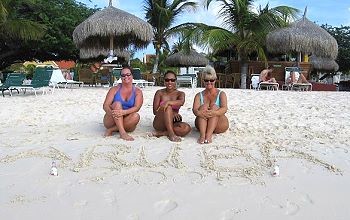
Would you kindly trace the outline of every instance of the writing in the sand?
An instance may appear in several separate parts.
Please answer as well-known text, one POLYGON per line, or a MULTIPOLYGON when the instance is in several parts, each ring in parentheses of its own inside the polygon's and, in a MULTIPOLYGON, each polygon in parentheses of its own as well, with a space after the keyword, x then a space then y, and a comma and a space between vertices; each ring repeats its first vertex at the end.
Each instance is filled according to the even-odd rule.
MULTIPOLYGON (((14 155, 8 155, 0 159, 0 163, 10 163, 22 159, 35 157, 40 158, 53 159, 57 161, 60 169, 68 169, 77 172, 87 170, 92 167, 97 168, 107 168, 111 170, 117 170, 137 168, 144 168, 157 171, 164 171, 169 168, 182 169, 189 171, 199 172, 206 175, 214 175, 219 181, 224 178, 237 177, 246 178, 252 182, 262 175, 266 174, 266 171, 272 167, 273 163, 270 150, 261 151, 261 155, 256 155, 252 156, 247 150, 232 146, 217 146, 209 145, 201 147, 198 153, 194 154, 192 149, 190 153, 185 151, 178 145, 161 148, 167 150, 160 156, 152 157, 152 148, 139 147, 138 149, 127 145, 119 145, 117 146, 94 146, 89 148, 78 157, 78 160, 74 160, 69 156, 56 148, 52 147, 42 150, 31 150, 14 155), (187 156, 191 154, 191 159, 186 161, 187 156)), ((289 155, 297 157, 322 166, 336 173, 342 172, 334 166, 303 152, 290 152, 286 149, 277 149, 284 152, 283 158, 289 155)))
MULTIPOLYGON (((97 168, 106 168, 114 170, 130 169, 140 167, 144 168, 164 171, 164 169, 173 168, 199 172, 207 174, 212 174, 221 179, 224 173, 230 173, 230 176, 236 176, 249 177, 254 167, 257 167, 256 160, 252 160, 250 155, 240 149, 229 146, 206 146, 201 148, 198 153, 192 156, 190 160, 186 162, 184 155, 190 154, 184 151, 179 145, 175 145, 163 148, 168 150, 162 154, 164 156, 158 156, 155 160, 149 153, 153 151, 142 146, 137 149, 127 145, 119 145, 117 146, 95 146, 88 148, 85 152, 81 153, 77 160, 74 160, 69 156, 56 148, 52 147, 45 150, 37 151, 32 150, 11 156, 6 156, 0 160, 1 163, 6 163, 13 162, 20 159, 35 157, 46 158, 50 158, 56 160, 60 169, 68 169, 77 172, 81 172, 92 167, 97 168), (195 165, 192 161, 198 161, 195 165), (237 161, 243 162, 245 163, 237 163, 237 161), (198 160, 193 159, 197 156, 198 160), (236 162, 232 163, 234 159, 236 162), (251 161, 248 163, 245 161, 251 161), (106 162, 101 162, 101 160, 106 162)), ((257 175, 256 170, 253 175, 257 175)))

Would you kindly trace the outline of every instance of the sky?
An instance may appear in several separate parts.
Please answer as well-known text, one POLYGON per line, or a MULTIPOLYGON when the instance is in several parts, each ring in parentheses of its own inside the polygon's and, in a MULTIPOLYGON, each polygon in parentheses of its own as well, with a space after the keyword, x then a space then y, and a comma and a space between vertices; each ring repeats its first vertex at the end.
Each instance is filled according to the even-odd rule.
MULTIPOLYGON (((275 7, 281 5, 290 6, 301 10, 300 17, 302 17, 305 7, 307 7, 307 12, 306 17, 319 25, 326 24, 333 26, 340 27, 341 25, 350 26, 350 0, 255 0, 256 8, 260 5, 264 6, 268 3, 270 7, 275 7)), ((195 13, 193 12, 184 13, 175 23, 178 24, 188 22, 201 22, 209 25, 222 26, 222 21, 218 18, 217 14, 220 8, 218 3, 211 4, 207 11, 203 6, 203 0, 191 0, 198 2, 200 6, 195 13)), ((137 16, 142 19, 145 17, 143 8, 144 0, 113 0, 112 3, 114 7, 121 9, 137 16)), ((107 7, 109 3, 109 0, 76 0, 83 3, 92 8, 96 7, 101 8, 107 7)), ((150 44, 147 49, 136 52, 135 57, 142 59, 143 55, 155 53, 152 45, 150 44)))

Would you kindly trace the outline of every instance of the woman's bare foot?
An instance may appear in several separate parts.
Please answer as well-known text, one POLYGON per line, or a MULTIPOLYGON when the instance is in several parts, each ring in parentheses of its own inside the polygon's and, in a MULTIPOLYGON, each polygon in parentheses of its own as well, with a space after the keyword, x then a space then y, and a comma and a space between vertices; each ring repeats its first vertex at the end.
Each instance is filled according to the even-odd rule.
POLYGON ((202 144, 206 143, 205 142, 205 137, 200 137, 197 141, 197 143, 202 144))
POLYGON ((170 141, 177 142, 181 142, 182 141, 181 137, 174 135, 172 136, 168 136, 168 138, 170 141))
POLYGON ((104 134, 104 137, 108 137, 113 135, 113 130, 111 129, 107 129, 104 134))
POLYGON ((151 136, 157 137, 158 138, 162 136, 167 136, 168 134, 168 132, 166 131, 155 131, 151 133, 151 136))
POLYGON ((135 139, 126 133, 124 134, 120 134, 120 138, 127 141, 132 141, 135 139))
POLYGON ((205 140, 204 143, 208 143, 206 144, 211 143, 212 143, 212 136, 208 136, 205 140))

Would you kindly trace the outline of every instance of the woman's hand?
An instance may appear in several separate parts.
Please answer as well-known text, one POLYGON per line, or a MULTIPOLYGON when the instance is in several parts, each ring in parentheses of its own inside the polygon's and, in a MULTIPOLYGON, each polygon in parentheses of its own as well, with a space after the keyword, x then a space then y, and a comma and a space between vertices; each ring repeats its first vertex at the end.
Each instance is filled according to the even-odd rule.
POLYGON ((176 113, 174 113, 173 121, 176 122, 181 122, 182 120, 182 116, 180 114, 176 113))
POLYGON ((157 109, 157 111, 162 111, 160 110, 165 111, 170 104, 169 105, 169 101, 167 101, 165 102, 160 105, 159 106, 157 109))
POLYGON ((204 116, 202 117, 206 119, 211 118, 217 116, 216 112, 215 110, 205 109, 201 111, 201 114, 204 116))
POLYGON ((202 118, 206 120, 208 119, 207 114, 207 110, 203 109, 204 110, 198 110, 198 117, 202 118))
POLYGON ((116 110, 112 110, 112 114, 113 118, 119 118, 123 116, 124 115, 124 111, 122 109, 118 109, 116 110))

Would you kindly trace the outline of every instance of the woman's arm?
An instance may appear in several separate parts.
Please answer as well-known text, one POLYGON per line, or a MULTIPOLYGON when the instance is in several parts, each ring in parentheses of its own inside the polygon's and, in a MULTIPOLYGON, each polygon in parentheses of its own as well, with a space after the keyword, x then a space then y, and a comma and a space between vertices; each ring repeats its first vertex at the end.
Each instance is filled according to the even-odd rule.
POLYGON ((174 106, 183 106, 183 105, 185 102, 185 93, 181 91, 178 91, 177 94, 176 100, 171 100, 167 101, 166 105, 169 106, 167 105, 174 106))
POLYGON ((116 93, 119 88, 119 86, 115 87, 112 87, 108 92, 105 99, 103 106, 103 108, 107 115, 112 115, 112 111, 111 106, 113 102, 114 97, 116 93))
POLYGON ((160 104, 161 96, 161 90, 157 90, 154 96, 153 103, 153 114, 156 115, 158 109, 160 104))
POLYGON ((199 117, 203 117, 203 116, 199 110, 200 104, 200 102, 199 93, 197 93, 194 99, 193 106, 192 110, 195 116, 199 117))
POLYGON ((214 111, 214 115, 216 116, 220 116, 224 115, 227 111, 228 107, 227 106, 227 98, 226 93, 222 91, 220 94, 220 108, 218 108, 218 109, 214 111))

